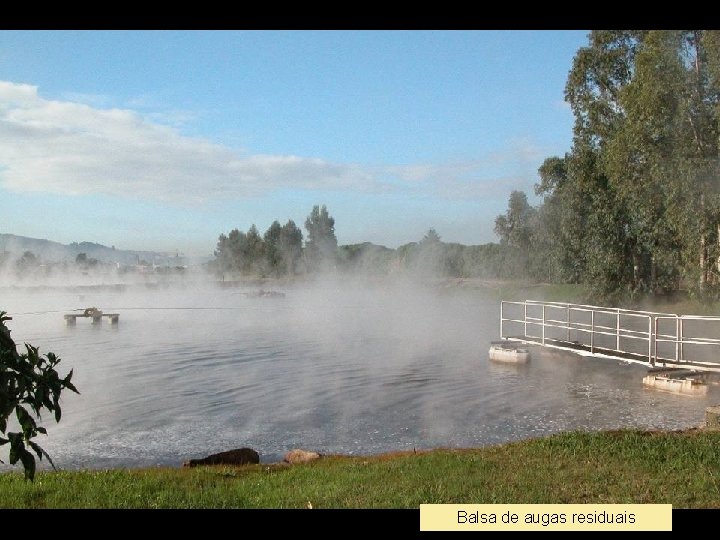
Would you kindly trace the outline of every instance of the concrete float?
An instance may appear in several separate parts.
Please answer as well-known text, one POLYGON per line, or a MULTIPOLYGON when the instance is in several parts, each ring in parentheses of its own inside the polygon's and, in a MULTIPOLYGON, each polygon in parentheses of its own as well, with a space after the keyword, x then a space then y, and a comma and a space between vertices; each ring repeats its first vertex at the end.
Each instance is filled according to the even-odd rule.
POLYGON ((83 313, 73 314, 66 314, 64 317, 67 326, 75 326, 77 317, 88 318, 92 318, 92 324, 100 324, 102 321, 102 317, 108 317, 110 320, 112 325, 117 325, 119 321, 119 314, 115 313, 104 313, 98 309, 93 307, 91 308, 86 308, 83 313))
POLYGON ((500 363, 517 364, 526 364, 531 360, 531 355, 528 349, 524 348, 517 344, 505 341, 495 341, 497 342, 492 342, 489 351, 489 360, 500 363))
POLYGON ((686 370, 679 370, 675 371, 669 370, 651 370, 643 379, 643 386, 662 391, 683 395, 694 396, 703 396, 707 394, 708 389, 708 385, 703 374, 686 370))

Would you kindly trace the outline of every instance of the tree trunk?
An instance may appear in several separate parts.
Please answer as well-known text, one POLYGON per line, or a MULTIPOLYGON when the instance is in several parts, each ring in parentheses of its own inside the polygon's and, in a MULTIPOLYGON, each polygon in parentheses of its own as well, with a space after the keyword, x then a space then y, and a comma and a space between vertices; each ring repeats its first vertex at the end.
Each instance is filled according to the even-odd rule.
POLYGON ((720 280, 720 223, 716 223, 717 235, 717 244, 718 252, 717 261, 715 267, 716 269, 714 281, 716 285, 720 280))
POLYGON ((696 122, 693 122, 692 113, 690 115, 690 123, 694 133, 699 153, 701 156, 705 156, 705 146, 703 136, 703 125, 701 125, 702 117, 702 105, 705 98, 705 94, 703 86, 703 81, 702 72, 704 68, 702 62, 701 43, 700 45, 701 35, 698 30, 692 32, 692 44, 695 50, 695 60, 694 65, 695 71, 697 99, 697 104, 699 108, 697 114, 696 122))
POLYGON ((657 293, 657 268, 655 254, 653 253, 651 257, 651 282, 650 289, 653 293, 657 293))
POLYGON ((633 284, 632 289, 635 290, 638 288, 640 279, 640 258, 637 252, 633 252, 632 256, 633 266, 633 284))
POLYGON ((707 253, 706 236, 703 232, 700 237, 700 261, 699 259, 700 267, 700 284, 703 288, 707 283, 708 272, 707 271, 707 253))
MULTIPOLYGON (((700 285, 703 289, 707 282, 707 241, 706 234, 703 230, 700 235, 700 255, 699 259, 700 271, 700 285)), ((701 224, 704 213, 704 194, 700 191, 699 204, 699 214, 701 217, 701 224)))

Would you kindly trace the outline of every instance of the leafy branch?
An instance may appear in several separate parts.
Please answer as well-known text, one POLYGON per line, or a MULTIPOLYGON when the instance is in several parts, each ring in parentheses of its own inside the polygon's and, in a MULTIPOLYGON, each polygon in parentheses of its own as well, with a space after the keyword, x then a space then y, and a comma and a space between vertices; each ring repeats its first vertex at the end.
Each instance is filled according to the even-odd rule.
POLYGON ((59 401, 62 390, 67 389, 79 394, 72 382, 72 370, 62 379, 55 368, 62 361, 52 351, 41 357, 38 348, 26 343, 24 353, 18 353, 15 343, 10 336, 10 331, 4 323, 12 318, 6 316, 6 312, 0 310, 0 446, 10 445, 9 460, 11 465, 22 462, 26 479, 33 480, 36 468, 34 452, 41 461, 44 456, 55 469, 49 454, 33 440, 39 433, 47 435, 46 429, 37 423, 41 418, 41 410, 45 409, 54 415, 56 422, 60 421, 62 412, 59 401), (8 432, 8 421, 14 412, 20 432, 8 432))

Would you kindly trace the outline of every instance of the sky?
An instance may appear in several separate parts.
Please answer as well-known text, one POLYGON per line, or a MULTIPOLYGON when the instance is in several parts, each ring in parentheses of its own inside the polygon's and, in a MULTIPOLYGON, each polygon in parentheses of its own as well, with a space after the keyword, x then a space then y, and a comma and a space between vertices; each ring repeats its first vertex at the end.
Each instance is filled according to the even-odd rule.
POLYGON ((538 168, 546 157, 565 154, 571 146, 573 117, 564 97, 564 87, 575 52, 587 44, 588 30, 371 31, 84 31, 0 31, 0 232, 68 243, 90 241, 122 249, 168 251, 189 255, 212 255, 219 234, 256 225, 261 234, 276 220, 303 226, 314 205, 327 205, 339 244, 371 242, 393 248, 420 239, 433 227, 444 241, 473 245, 496 241, 494 217, 505 212, 511 190, 524 190, 533 204, 541 202, 532 194, 538 168))

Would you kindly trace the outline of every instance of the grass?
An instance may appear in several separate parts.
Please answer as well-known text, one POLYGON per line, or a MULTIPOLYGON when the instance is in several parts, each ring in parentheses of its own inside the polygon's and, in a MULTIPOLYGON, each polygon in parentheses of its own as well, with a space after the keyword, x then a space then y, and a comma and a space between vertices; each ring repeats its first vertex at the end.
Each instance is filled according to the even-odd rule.
POLYGON ((388 454, 368 457, 329 456, 310 464, 289 466, 264 464, 240 467, 162 468, 127 470, 39 472, 34 483, 25 482, 20 472, 0 474, 0 508, 307 508, 309 502, 313 508, 418 508, 421 503, 670 503, 679 508, 720 508, 720 433, 700 430, 681 432, 649 432, 625 430, 599 433, 574 432, 487 448, 388 454))

